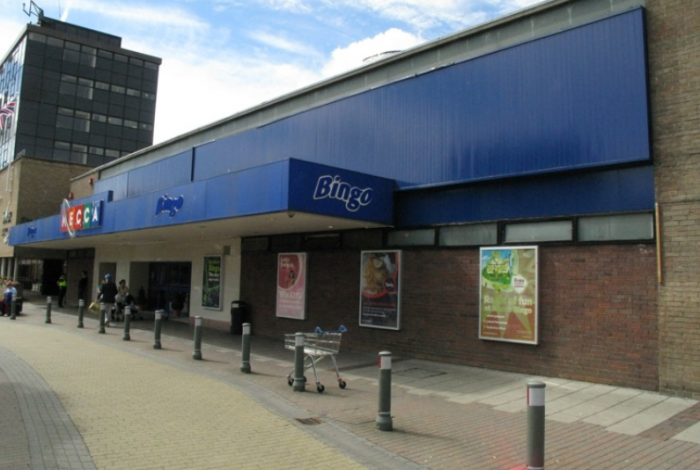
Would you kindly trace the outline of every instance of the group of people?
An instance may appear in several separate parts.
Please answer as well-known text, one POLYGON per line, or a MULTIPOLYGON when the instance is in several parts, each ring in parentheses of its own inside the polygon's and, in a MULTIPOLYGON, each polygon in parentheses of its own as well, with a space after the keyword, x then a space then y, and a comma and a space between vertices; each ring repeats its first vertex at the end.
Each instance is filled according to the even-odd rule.
MULTIPOLYGON (((112 319, 117 319, 123 317, 124 310, 127 306, 132 307, 134 303, 134 299, 130 292, 125 279, 120 280, 118 284, 113 281, 110 274, 106 274, 101 282, 98 286, 96 300, 93 304, 103 303, 113 308, 112 319)), ((64 307, 67 288, 67 283, 65 275, 61 275, 57 283, 59 290, 59 296, 58 303, 59 307, 64 307)), ((85 301, 88 287, 88 275, 87 271, 83 271, 82 276, 78 283, 78 298, 85 301)))

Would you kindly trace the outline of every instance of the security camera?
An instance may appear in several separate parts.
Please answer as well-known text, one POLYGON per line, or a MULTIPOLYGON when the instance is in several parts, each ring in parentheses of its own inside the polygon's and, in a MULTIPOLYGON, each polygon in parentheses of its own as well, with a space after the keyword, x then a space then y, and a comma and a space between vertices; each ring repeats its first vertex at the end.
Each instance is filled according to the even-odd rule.
POLYGON ((295 213, 293 212, 288 212, 288 216, 289 218, 293 218, 295 215, 295 213))

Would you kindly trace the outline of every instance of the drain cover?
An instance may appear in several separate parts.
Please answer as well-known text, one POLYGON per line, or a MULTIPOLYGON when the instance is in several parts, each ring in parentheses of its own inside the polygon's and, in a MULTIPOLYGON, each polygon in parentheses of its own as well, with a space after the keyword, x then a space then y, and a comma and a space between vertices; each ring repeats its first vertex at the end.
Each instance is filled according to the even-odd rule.
POLYGON ((305 425, 317 425, 322 423, 321 419, 316 417, 313 417, 309 418, 297 418, 297 421, 305 425))
POLYGON ((407 377, 420 379, 434 377, 446 374, 440 371, 415 368, 397 371, 394 371, 394 374, 407 377))

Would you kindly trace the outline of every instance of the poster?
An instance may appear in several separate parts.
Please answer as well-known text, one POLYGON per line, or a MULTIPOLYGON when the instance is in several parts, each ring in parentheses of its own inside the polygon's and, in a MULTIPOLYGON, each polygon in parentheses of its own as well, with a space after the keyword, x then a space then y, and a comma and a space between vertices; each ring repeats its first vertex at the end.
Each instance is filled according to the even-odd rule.
POLYGON ((400 326, 400 273, 401 251, 363 251, 361 255, 360 304, 360 326, 399 330, 400 326))
POLYGON ((532 344, 538 344, 538 253, 536 245, 524 247, 504 247, 480 248, 480 291, 479 338, 483 339, 532 344))
POLYGON ((222 256, 205 256, 203 262, 202 302, 203 307, 211 309, 221 309, 221 295, 222 273, 222 256))
POLYGON ((306 263, 307 257, 306 253, 280 253, 278 257, 277 292, 276 312, 276 316, 301 320, 305 320, 306 288, 306 263))

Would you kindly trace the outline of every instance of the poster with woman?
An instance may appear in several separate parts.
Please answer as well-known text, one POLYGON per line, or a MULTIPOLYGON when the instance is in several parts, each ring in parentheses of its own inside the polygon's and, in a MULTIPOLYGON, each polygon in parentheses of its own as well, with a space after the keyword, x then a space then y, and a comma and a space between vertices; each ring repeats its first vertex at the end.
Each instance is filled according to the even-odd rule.
POLYGON ((276 316, 301 320, 305 320, 306 257, 306 253, 279 253, 278 259, 277 297, 276 310, 276 316))
POLYGON ((360 304, 360 326, 397 330, 400 329, 400 269, 401 251, 363 251, 361 255, 360 304))
POLYGON ((536 245, 525 247, 508 247, 480 248, 480 318, 479 338, 519 343, 538 344, 538 254, 536 245))
POLYGON ((208 309, 215 309, 219 310, 221 306, 222 263, 222 256, 205 256, 203 260, 203 272, 202 295, 202 306, 208 309))

